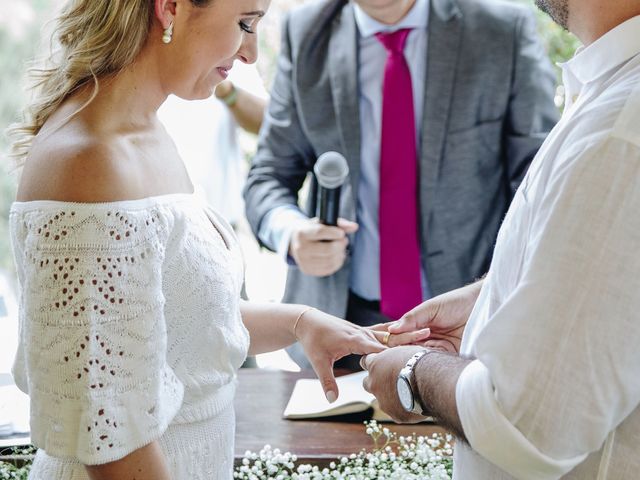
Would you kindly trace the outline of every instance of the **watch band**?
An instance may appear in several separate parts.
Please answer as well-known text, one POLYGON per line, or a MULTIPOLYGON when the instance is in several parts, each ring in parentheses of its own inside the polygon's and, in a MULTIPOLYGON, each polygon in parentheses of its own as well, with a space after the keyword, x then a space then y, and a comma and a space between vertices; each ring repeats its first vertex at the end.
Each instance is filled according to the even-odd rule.
POLYGON ((404 368, 401 370, 400 375, 405 377, 411 390, 413 398, 413 408, 410 412, 422 415, 427 415, 416 388, 413 388, 418 385, 415 381, 415 369, 422 358, 424 358, 429 351, 425 349, 414 354, 407 362, 404 368))

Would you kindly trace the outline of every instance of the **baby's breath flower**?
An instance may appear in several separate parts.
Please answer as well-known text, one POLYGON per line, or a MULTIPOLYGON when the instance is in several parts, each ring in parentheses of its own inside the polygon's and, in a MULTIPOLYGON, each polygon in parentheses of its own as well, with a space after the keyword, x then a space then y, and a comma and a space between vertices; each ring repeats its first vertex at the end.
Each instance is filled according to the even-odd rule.
POLYGON ((429 437, 417 436, 399 437, 387 427, 380 427, 375 421, 365 422, 365 431, 374 440, 374 449, 369 452, 362 450, 331 462, 328 467, 320 469, 317 465, 301 464, 296 465, 298 458, 288 452, 282 452, 267 445, 257 454, 247 451, 240 465, 234 470, 233 478, 241 480, 450 480, 452 473, 452 436, 435 434, 429 437))

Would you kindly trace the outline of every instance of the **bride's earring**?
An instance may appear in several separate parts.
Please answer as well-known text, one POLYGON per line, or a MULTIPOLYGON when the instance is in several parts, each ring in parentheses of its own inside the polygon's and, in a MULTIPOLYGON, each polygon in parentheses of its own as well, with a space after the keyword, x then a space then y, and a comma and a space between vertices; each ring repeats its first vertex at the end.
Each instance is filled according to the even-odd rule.
POLYGON ((173 29, 173 21, 165 30, 164 28, 162 39, 163 43, 167 44, 171 42, 172 41, 173 29))

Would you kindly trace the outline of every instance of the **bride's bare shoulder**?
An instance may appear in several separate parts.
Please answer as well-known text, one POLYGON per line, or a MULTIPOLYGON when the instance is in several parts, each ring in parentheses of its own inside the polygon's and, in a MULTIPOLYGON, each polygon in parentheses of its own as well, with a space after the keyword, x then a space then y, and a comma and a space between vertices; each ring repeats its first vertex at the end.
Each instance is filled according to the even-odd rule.
POLYGON ((78 202, 106 202, 135 196, 136 182, 127 176, 126 148, 115 138, 102 137, 86 134, 70 126, 43 138, 36 137, 22 171, 17 197, 17 201, 44 200, 52 200, 78 202))

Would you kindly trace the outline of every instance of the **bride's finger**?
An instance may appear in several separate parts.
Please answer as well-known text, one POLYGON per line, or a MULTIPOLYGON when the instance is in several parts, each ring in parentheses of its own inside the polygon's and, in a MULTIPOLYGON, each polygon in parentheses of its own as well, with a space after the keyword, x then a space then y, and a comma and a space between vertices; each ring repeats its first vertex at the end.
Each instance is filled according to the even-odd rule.
POLYGON ((385 346, 389 346, 389 341, 392 335, 392 334, 387 331, 386 329, 384 330, 373 330, 369 328, 370 333, 373 334, 374 338, 380 343, 385 346))
POLYGON ((339 392, 338 386, 333 371, 333 362, 326 357, 321 357, 320 359, 311 359, 312 366, 321 384, 328 402, 333 403, 338 398, 339 392))
POLYGON ((391 321, 393 322, 390 322, 382 323, 367 327, 366 328, 370 330, 377 331, 386 332, 390 326, 394 324, 395 322, 391 321))
POLYGON ((349 342, 349 349, 351 353, 358 354, 378 353, 386 348, 381 338, 385 335, 381 332, 369 331, 364 330, 358 335, 353 337, 352 341, 349 342))

